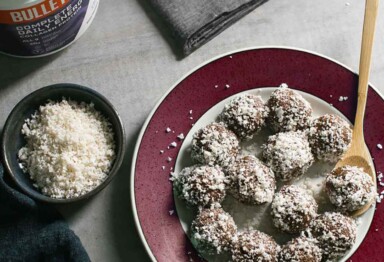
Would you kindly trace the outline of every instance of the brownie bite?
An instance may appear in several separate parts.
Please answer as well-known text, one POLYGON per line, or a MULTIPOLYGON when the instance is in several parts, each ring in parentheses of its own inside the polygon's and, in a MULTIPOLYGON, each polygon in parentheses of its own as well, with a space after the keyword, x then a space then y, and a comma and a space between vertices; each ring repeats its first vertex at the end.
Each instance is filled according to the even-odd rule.
POLYGON ((235 160, 238 154, 240 149, 239 145, 239 141, 235 134, 231 131, 225 127, 224 123, 219 123, 213 122, 205 127, 198 130, 193 136, 192 142, 191 155, 192 159, 199 163, 209 165, 218 165, 224 168, 226 168, 232 164, 235 160))
POLYGON ((322 256, 322 250, 318 247, 316 239, 310 238, 303 236, 299 237, 295 238, 290 241, 284 245, 282 247, 279 253, 279 257, 278 261, 281 262, 321 262, 322 256))
POLYGON ((317 215, 318 206, 314 198, 307 191, 300 187, 293 185, 288 186, 283 186, 279 192, 275 196, 272 202, 271 208, 272 208, 271 214, 272 216, 274 226, 284 232, 291 233, 298 233, 302 231, 308 227, 310 223, 317 215))
POLYGON ((312 221, 310 226, 309 231, 312 236, 318 240, 319 247, 322 249, 323 255, 323 261, 334 260, 344 255, 348 250, 352 248, 356 240, 357 228, 355 221, 351 218, 336 212, 327 212, 317 217, 317 218, 312 221))
POLYGON ((264 162, 274 171, 276 178, 277 178, 283 181, 290 181, 303 175, 312 164, 314 160, 306 135, 300 131, 296 132, 290 131, 292 132, 280 133, 270 136, 266 144, 262 146, 263 150, 262 155, 264 162))
POLYGON ((299 93, 289 88, 283 83, 280 87, 273 92, 267 103, 269 110, 269 115, 267 121, 270 128, 275 132, 282 132, 302 130, 306 129, 310 123, 312 112, 313 111, 309 102, 304 99, 299 93))
POLYGON ((237 227, 231 215, 226 212, 220 207, 217 205, 211 207, 200 210, 197 216, 193 221, 191 225, 191 240, 196 249, 200 252, 207 254, 219 254, 225 251, 228 251, 232 244, 234 236, 236 236, 237 231, 237 227))
POLYGON ((371 177, 360 168, 353 166, 344 166, 335 169, 327 175, 325 185, 325 190, 332 204, 334 205, 342 211, 346 211, 350 212, 355 211, 372 202, 376 195, 376 189, 371 177))
POLYGON ((232 260, 235 262, 253 261, 262 262, 277 262, 279 247, 277 243, 273 239, 273 238, 266 234, 257 230, 250 230, 238 233, 237 238, 231 250, 232 256, 232 260))
POLYGON ((319 117, 313 120, 309 129, 308 134, 308 140, 310 144, 312 151, 314 155, 317 159, 332 162, 337 162, 347 150, 350 144, 352 137, 352 131, 349 124, 338 116, 336 115, 328 114, 319 117))
POLYGON ((254 156, 248 155, 249 156, 244 156, 238 159, 232 167, 228 169, 228 174, 230 181, 230 185, 229 189, 233 196, 241 202, 248 204, 262 204, 271 202, 276 188, 276 183, 273 171, 254 156))
POLYGON ((260 96, 249 94, 240 95, 232 99, 229 103, 225 105, 224 109, 219 117, 228 127, 231 130, 242 140, 246 139, 250 139, 264 126, 266 117, 267 117, 269 112, 268 107, 265 106, 264 102, 260 96))
POLYGON ((180 173, 173 176, 173 185, 177 196, 186 201, 189 206, 208 206, 214 203, 218 203, 222 202, 226 195, 226 191, 228 180, 222 170, 219 166, 196 165, 194 166, 184 168, 180 173))

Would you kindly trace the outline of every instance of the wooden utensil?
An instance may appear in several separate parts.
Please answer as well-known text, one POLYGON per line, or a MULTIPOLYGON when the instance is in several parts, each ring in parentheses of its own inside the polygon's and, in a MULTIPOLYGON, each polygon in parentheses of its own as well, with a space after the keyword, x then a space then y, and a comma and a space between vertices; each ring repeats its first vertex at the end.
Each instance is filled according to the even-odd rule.
MULTIPOLYGON (((353 133, 352 141, 349 149, 341 160, 336 164, 336 168, 347 165, 360 167, 364 169, 364 171, 370 175, 375 185, 376 185, 376 177, 371 156, 365 143, 363 129, 364 116, 366 104, 368 87, 368 82, 371 62, 371 58, 376 21, 378 10, 379 0, 366 0, 365 12, 362 39, 359 70, 358 93, 358 100, 353 133)), ((358 216, 366 212, 372 204, 373 201, 365 205, 365 206, 351 214, 353 216, 358 216)))

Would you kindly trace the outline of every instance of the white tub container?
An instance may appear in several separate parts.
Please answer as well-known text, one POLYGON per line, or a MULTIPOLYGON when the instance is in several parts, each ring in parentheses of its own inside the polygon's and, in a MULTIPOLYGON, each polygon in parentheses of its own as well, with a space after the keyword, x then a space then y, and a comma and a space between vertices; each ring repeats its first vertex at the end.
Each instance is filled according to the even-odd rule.
POLYGON ((49 55, 59 51, 66 47, 75 41, 84 33, 91 23, 96 13, 99 2, 99 0, 0 0, 0 52, 14 56, 23 57, 39 57, 49 55))

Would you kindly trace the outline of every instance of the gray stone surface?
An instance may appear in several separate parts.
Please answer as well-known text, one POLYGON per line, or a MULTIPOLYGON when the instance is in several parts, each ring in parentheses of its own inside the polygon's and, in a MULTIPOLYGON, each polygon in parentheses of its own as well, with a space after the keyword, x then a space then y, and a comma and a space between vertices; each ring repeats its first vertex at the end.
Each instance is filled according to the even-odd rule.
MULTIPOLYGON (((147 261, 148 259, 136 232, 131 211, 129 182, 131 161, 134 146, 140 129, 151 109, 168 89, 185 74, 205 61, 223 53, 245 47, 275 45, 296 47, 311 50, 332 57, 357 71, 358 67, 361 34, 364 8, 364 1, 329 0, 271 0, 241 20, 204 46, 180 61, 173 52, 166 34, 143 0, 110 0, 101 2, 96 18, 90 28, 80 40, 70 47, 55 55, 40 59, 17 59, 0 55, 0 128, 2 128, 7 116, 15 104, 27 94, 45 85, 62 82, 72 82, 92 87, 106 96, 116 107, 120 113, 125 124, 128 141, 127 156, 121 171, 112 183, 103 191, 91 200, 82 203, 59 207, 61 211, 74 231, 78 234, 93 261, 147 261)), ((371 77, 371 81, 380 91, 384 93, 384 43, 384 12, 379 15, 371 77)))

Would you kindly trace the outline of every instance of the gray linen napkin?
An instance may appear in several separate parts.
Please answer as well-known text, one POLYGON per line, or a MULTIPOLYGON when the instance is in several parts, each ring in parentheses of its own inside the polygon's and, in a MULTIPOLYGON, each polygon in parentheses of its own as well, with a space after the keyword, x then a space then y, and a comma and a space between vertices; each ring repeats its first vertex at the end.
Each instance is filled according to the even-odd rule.
POLYGON ((156 13, 163 19, 169 28, 176 43, 182 51, 184 55, 187 55, 217 35, 225 29, 266 1, 268 0, 149 0, 156 13))

